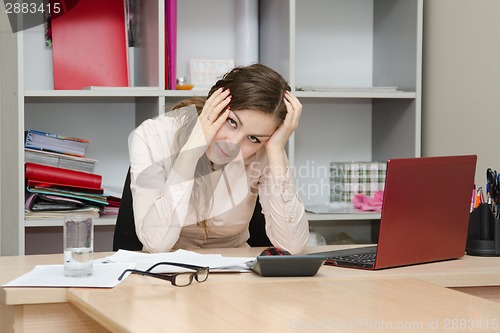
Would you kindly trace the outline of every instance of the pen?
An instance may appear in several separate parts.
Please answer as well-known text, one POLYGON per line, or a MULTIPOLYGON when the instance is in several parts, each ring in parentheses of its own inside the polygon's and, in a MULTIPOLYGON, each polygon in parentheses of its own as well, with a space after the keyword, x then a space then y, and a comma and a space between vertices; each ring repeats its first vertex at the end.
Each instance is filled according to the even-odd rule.
POLYGON ((500 174, 497 174, 496 186, 497 184, 494 200, 494 202, 496 210, 495 218, 498 219, 500 218, 500 174))
POLYGON ((491 208, 492 200, 492 194, 490 193, 491 189, 491 187, 489 183, 486 183, 486 187, 487 199, 488 197, 487 202, 487 203, 491 208))
POLYGON ((475 207, 475 191, 476 193, 475 187, 475 183, 473 186, 471 199, 470 206, 470 212, 472 212, 475 207))
POLYGON ((482 202, 482 187, 479 187, 476 192, 475 200, 475 204, 474 208, 478 208, 482 202))
POLYGON ((486 177, 487 181, 486 186, 488 197, 488 203, 495 218, 498 218, 498 214, 499 192, 499 176, 496 170, 488 168, 486 172, 486 177))

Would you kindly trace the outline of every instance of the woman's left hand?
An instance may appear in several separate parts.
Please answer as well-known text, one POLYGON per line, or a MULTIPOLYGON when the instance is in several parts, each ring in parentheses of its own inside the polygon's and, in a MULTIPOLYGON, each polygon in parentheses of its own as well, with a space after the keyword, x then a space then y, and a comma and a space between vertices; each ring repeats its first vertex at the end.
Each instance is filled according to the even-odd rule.
POLYGON ((302 105, 298 99, 290 92, 286 90, 284 98, 284 102, 287 110, 287 114, 283 122, 272 135, 265 145, 267 152, 276 150, 280 152, 283 151, 288 140, 292 134, 298 126, 299 121, 302 110, 302 105))

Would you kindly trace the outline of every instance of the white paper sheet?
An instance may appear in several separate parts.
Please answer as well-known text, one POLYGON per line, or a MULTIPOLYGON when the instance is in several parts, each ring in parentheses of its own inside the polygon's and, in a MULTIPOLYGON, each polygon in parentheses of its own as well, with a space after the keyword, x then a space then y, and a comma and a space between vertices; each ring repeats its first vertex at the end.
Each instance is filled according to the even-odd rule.
POLYGON ((68 277, 64 276, 64 265, 38 265, 31 271, 7 283, 2 287, 83 287, 106 288, 113 288, 121 282, 118 278, 124 270, 134 268, 135 264, 131 263, 112 263, 104 264, 94 263, 93 270, 93 275, 86 277, 68 277))
MULTIPOLYGON (((174 252, 162 253, 143 253, 124 250, 119 251, 103 260, 103 262, 120 263, 132 263, 136 264, 136 269, 144 270, 156 263, 161 262, 171 262, 195 265, 204 267, 208 266, 211 272, 250 272, 245 263, 255 259, 255 257, 225 257, 219 254, 201 254, 190 251, 182 250, 178 250, 174 252)), ((178 267, 170 266, 160 270, 163 272, 177 272, 184 270, 178 267)))

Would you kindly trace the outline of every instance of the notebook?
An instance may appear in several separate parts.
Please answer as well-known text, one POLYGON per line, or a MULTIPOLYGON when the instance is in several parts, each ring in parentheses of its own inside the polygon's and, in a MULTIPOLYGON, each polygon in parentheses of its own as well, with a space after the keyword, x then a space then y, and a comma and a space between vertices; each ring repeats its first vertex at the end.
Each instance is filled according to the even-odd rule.
POLYGON ((388 161, 379 235, 377 246, 360 247, 344 250, 316 253, 327 257, 326 264, 345 267, 368 269, 380 269, 459 258, 464 256, 469 220, 471 195, 474 183, 477 155, 452 156, 394 159, 388 161))

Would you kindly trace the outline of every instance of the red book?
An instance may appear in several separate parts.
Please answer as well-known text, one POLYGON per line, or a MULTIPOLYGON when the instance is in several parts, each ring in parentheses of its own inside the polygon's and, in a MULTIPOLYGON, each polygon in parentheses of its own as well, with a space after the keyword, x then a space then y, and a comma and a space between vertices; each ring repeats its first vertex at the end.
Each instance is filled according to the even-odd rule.
POLYGON ((56 189, 76 192, 94 194, 104 194, 104 188, 94 188, 88 187, 78 186, 63 184, 59 184, 45 181, 33 180, 28 179, 27 186, 31 188, 43 188, 56 189))
POLYGON ((128 47, 124 0, 85 0, 79 2, 70 10, 52 19, 53 60, 54 80, 54 89, 80 89, 91 86, 113 86, 118 87, 129 86, 128 57, 128 47))
POLYGON ((33 163, 25 163, 25 179, 52 183, 64 185, 84 187, 97 189, 101 188, 102 179, 101 175, 68 169, 33 163))
POLYGON ((121 198, 116 197, 112 196, 108 196, 107 198, 108 204, 109 206, 114 207, 119 207, 121 202, 121 198))

